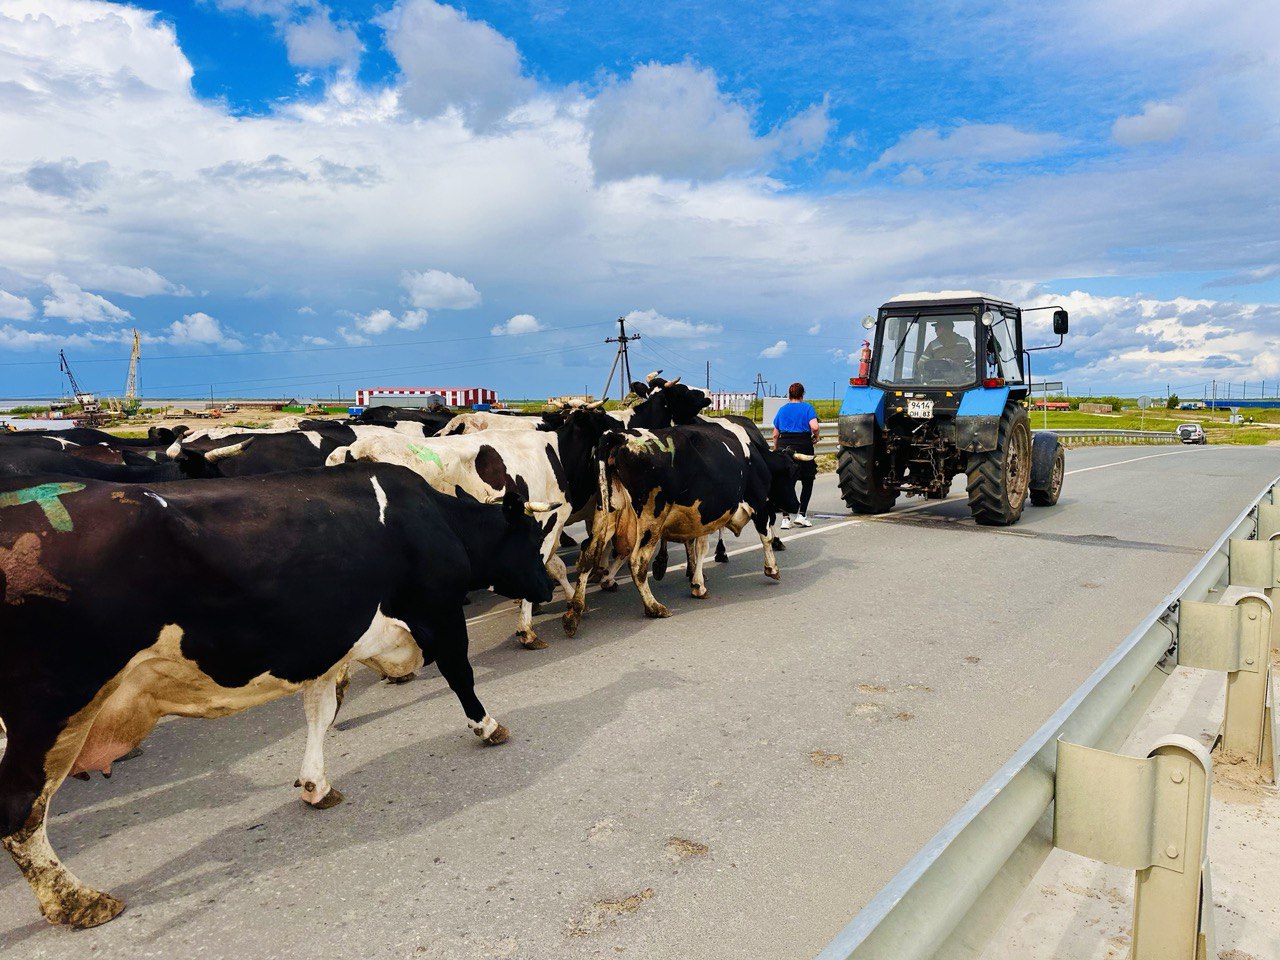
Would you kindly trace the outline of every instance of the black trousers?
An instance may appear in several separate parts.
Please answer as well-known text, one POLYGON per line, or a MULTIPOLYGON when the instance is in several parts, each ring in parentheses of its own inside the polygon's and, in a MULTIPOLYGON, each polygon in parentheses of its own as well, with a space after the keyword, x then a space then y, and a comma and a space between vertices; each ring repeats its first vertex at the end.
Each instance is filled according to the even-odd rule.
MULTIPOLYGON (((807 515, 816 473, 816 465, 813 461, 800 464, 798 478, 800 485, 799 504, 799 514, 807 515)), ((779 439, 779 445, 811 456, 815 454, 811 432, 806 431, 801 433, 781 432, 779 439)))

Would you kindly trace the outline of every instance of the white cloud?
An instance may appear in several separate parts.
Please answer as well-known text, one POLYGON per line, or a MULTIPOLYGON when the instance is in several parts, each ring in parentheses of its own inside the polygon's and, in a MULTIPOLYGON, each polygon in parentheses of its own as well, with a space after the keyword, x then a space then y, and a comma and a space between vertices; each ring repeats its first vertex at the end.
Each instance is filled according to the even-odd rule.
POLYGON ((114 264, 91 264, 76 269, 75 274, 78 283, 91 287, 135 297, 145 297, 158 295, 191 296, 192 292, 183 285, 173 283, 149 267, 137 268, 114 264))
POLYGON ((1070 145, 1070 141, 1056 133, 1026 132, 1006 124, 960 123, 947 134, 935 127, 919 128, 902 137, 870 166, 869 170, 898 167, 904 168, 899 177, 905 182, 914 183, 924 179, 927 171, 949 173, 958 170, 972 170, 979 167, 1018 163, 1041 158, 1059 152, 1070 145))
POLYGON ((766 359, 776 359, 784 355, 788 349, 788 342, 784 339, 780 339, 770 346, 760 351, 758 357, 766 359))
POLYGON ((466 279, 444 271, 429 269, 422 271, 406 271, 401 277, 401 285, 406 289, 412 306, 423 309, 467 309, 481 304, 481 296, 478 290, 466 279))
POLYGON ((238 351, 244 349, 244 344, 233 331, 227 329, 215 318, 203 312, 196 312, 182 316, 181 320, 175 321, 169 325, 166 340, 173 345, 200 346, 211 346, 230 351, 238 351))
POLYGON ((334 22, 330 9, 324 6, 317 6, 301 19, 287 22, 282 27, 289 63, 301 67, 322 68, 337 65, 351 66, 358 60, 363 48, 355 29, 348 24, 334 22))
POLYGON ((34 315, 34 308, 31 302, 27 298, 15 295, 0 289, 0 319, 27 321, 32 319, 34 315))
POLYGON ((75 347, 80 348, 93 348, 109 343, 124 344, 127 336, 131 342, 132 333, 122 330, 112 334, 82 333, 71 334, 36 331, 5 324, 0 327, 0 348, 19 350, 75 347))
POLYGON ((73 323, 92 322, 119 322, 131 318, 132 314, 99 295, 84 290, 77 284, 58 274, 51 274, 44 280, 51 293, 42 301, 42 310, 45 318, 64 318, 73 323))
POLYGON ((314 308, 308 305, 305 305, 297 308, 296 313, 301 316, 315 316, 317 312, 314 308))
POLYGON ((437 117, 451 107, 459 110, 471 126, 481 130, 494 124, 535 92, 535 84, 524 76, 521 57, 514 43, 485 22, 470 20, 464 11, 429 0, 399 0, 392 9, 375 20, 385 30, 385 45, 395 59, 402 74, 401 102, 410 112, 425 118, 437 117))
POLYGON ((544 329, 542 324, 533 316, 529 314, 520 314, 512 317, 504 323, 493 326, 490 333, 494 336, 513 335, 535 333, 544 329))
POLYGON ((627 80, 612 82, 596 96, 590 108, 590 157, 598 178, 604 181, 648 174, 689 179, 715 179, 729 173, 759 168, 775 155, 790 159, 820 150, 831 126, 824 103, 814 105, 765 136, 756 136, 754 115, 746 106, 721 91, 716 71, 690 63, 666 64, 652 62, 636 66, 627 80))
POLYGON ((1205 283, 1204 287, 1220 287, 1227 286, 1248 285, 1265 282, 1273 279, 1280 278, 1280 263, 1243 271, 1213 280, 1205 283))
POLYGON ((398 316, 384 307, 353 317, 355 330, 345 327, 338 327, 338 334, 350 344, 365 344, 371 342, 369 338, 380 335, 395 329, 412 330, 420 329, 427 321, 428 313, 424 310, 407 310, 398 316))
POLYGON ((628 313, 625 318, 632 332, 646 332, 658 336, 686 339, 696 339, 720 333, 723 329, 720 324, 692 322, 688 320, 670 318, 653 309, 643 310, 634 310, 628 313))
POLYGON ((817 321, 815 320, 807 330, 807 333, 811 335, 817 335, 821 333, 822 327, 821 321, 817 321))
POLYGON ((335 342, 330 339, 322 336, 303 335, 302 343, 313 346, 331 346, 335 342))
POLYGON ((1168 103, 1145 103, 1142 113, 1131 116, 1123 116, 1116 119, 1112 127, 1112 138, 1122 146, 1134 146, 1146 143, 1161 143, 1168 142, 1178 137, 1186 123, 1186 112, 1182 107, 1168 103))

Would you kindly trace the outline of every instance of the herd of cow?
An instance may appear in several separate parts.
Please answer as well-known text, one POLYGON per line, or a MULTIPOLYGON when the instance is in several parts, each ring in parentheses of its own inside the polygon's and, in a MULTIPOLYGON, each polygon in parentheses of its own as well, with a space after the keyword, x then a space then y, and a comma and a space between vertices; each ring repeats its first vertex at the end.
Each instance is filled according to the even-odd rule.
POLYGON ((391 679, 407 678, 432 660, 458 697, 470 728, 487 745, 509 736, 475 695, 464 609, 469 592, 488 588, 521 602, 515 637, 527 648, 546 647, 533 628, 534 605, 549 602, 558 582, 568 598, 563 627, 570 636, 579 628, 590 578, 608 591, 626 562, 649 616, 668 616, 648 584, 665 569, 667 542, 684 543, 692 596, 707 596, 702 563, 712 534, 753 524, 764 547, 764 573, 777 580, 775 513, 796 513, 795 454, 774 452, 750 419, 704 417, 705 394, 655 375, 632 387, 641 402, 615 414, 589 404, 526 417, 371 409, 351 421, 308 421, 262 430, 219 428, 198 432, 152 428, 147 439, 124 439, 90 429, 0 435, 0 717, 8 737, 0 765, 0 837, 52 922, 87 928, 111 920, 124 908, 120 900, 82 884, 57 858, 45 833, 49 801, 65 778, 103 771, 138 746, 162 716, 218 717, 300 691, 306 715, 307 741, 296 786, 306 804, 325 809, 343 798, 326 778, 322 743, 342 701, 353 660, 391 679), (557 553, 567 524, 584 520, 590 533, 579 556, 575 582, 557 553))

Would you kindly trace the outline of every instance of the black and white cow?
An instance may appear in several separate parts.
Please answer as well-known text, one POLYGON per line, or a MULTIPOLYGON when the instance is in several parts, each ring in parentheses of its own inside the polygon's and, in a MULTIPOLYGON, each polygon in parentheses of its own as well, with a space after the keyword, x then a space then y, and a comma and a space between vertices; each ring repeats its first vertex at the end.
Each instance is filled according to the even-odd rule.
POLYGON ((463 604, 467 591, 487 586, 516 599, 546 602, 554 589, 539 555, 542 532, 514 491, 498 507, 437 493, 412 472, 392 465, 363 463, 250 478, 173 483, 149 489, 50 476, 0 480, 0 712, 9 738, 0 765, 0 837, 52 922, 87 928, 111 920, 123 909, 119 899, 85 886, 60 863, 46 836, 46 815, 51 798, 68 773, 104 770, 139 743, 162 716, 221 717, 295 692, 303 693, 309 736, 299 781, 306 802, 322 808, 342 799, 325 780, 322 741, 338 707, 338 685, 354 659, 390 676, 402 675, 433 659, 463 705, 469 727, 488 744, 508 737, 475 696, 463 604), (341 590, 315 589, 321 581, 342 583, 341 590))
POLYGON ((701 599, 707 596, 702 564, 710 535, 726 527, 736 535, 752 522, 764 547, 764 573, 774 580, 781 578, 773 548, 773 522, 777 511, 794 512, 799 508, 795 488, 795 454, 772 452, 738 424, 704 420, 667 429, 614 431, 602 438, 598 450, 600 501, 590 538, 579 561, 577 587, 563 619, 567 634, 575 633, 585 608, 586 583, 592 571, 601 566, 608 546, 627 561, 649 617, 669 617, 669 610, 654 597, 648 582, 650 561, 667 540, 687 546, 692 596, 701 599))
MULTIPOLYGON (((329 455, 330 465, 353 459, 398 464, 410 468, 442 493, 465 492, 481 500, 513 489, 529 500, 554 507, 543 518, 542 556, 549 572, 570 597, 572 589, 564 563, 555 553, 565 524, 573 513, 584 511, 597 492, 596 444, 606 431, 617 428, 620 423, 596 407, 582 407, 568 413, 559 429, 552 431, 496 431, 414 440, 389 430, 362 439, 329 455)), ((533 603, 527 602, 522 604, 515 638, 526 648, 539 649, 548 646, 533 630, 533 603)))

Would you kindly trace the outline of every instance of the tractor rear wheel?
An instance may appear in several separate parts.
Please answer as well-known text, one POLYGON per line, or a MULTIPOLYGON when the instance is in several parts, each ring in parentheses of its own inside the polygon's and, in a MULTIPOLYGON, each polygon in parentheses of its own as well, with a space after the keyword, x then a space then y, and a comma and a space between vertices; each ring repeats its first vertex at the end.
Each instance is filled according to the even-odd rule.
POLYGON ((983 525, 1007 526, 1017 522, 1026 504, 1030 482, 1032 443, 1027 411, 1020 406, 1009 404, 1000 420, 997 449, 988 452, 971 454, 968 461, 968 495, 971 512, 976 522, 983 525))
POLYGON ((1030 502, 1036 506, 1053 506, 1058 502, 1065 473, 1065 456, 1063 448, 1056 436, 1043 432, 1034 434, 1032 449, 1032 463, 1030 487, 1030 502))
POLYGON ((851 511, 861 514, 878 514, 888 512, 896 501, 898 494, 897 490, 884 484, 883 456, 876 456, 881 444, 874 444, 856 448, 842 447, 838 459, 838 479, 843 500, 851 511))

